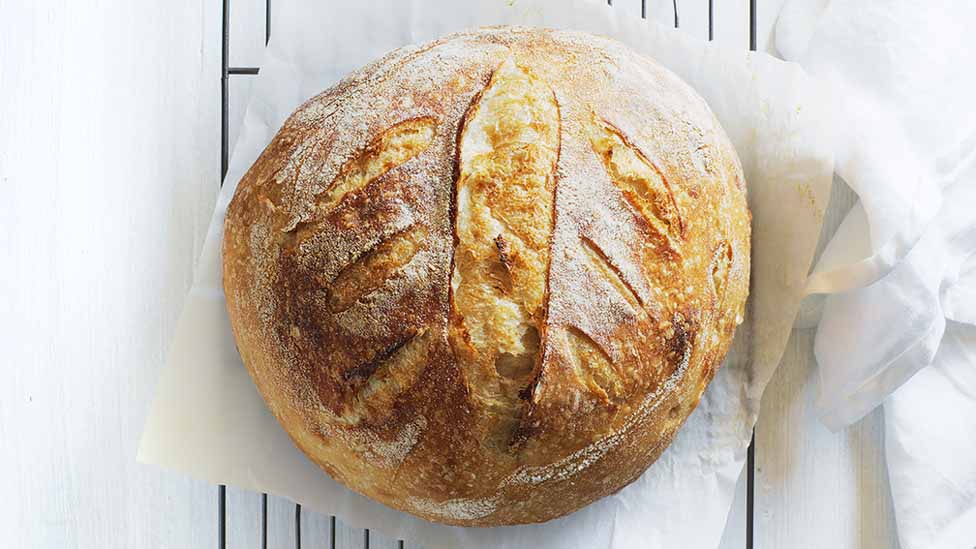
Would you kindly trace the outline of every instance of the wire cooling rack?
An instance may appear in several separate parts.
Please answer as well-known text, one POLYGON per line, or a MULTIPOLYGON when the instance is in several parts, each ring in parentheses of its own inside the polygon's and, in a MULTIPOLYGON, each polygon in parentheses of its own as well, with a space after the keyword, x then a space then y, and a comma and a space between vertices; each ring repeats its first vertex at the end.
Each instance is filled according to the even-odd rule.
MULTIPOLYGON (((221 185, 226 174, 229 156, 229 126, 230 78, 246 78, 260 74, 257 66, 230 66, 230 23, 229 16, 232 0, 222 0, 221 94, 220 100, 221 106, 220 157, 221 185)), ((748 448, 746 473, 747 477, 746 508, 746 549, 753 549, 754 473, 755 456, 754 437, 748 448)), ((712 41, 715 30, 715 0, 672 0, 670 7, 674 28, 680 28, 681 2, 686 6, 691 2, 707 2, 707 38, 712 41)), ((227 541, 227 500, 226 487, 222 484, 218 488, 218 549, 229 549, 227 541)), ((755 50, 757 43, 757 0, 749 0, 749 50, 755 50)), ((262 549, 268 549, 268 494, 261 494, 261 539, 262 549)), ((302 549, 301 525, 302 517, 302 505, 294 504, 295 549, 302 549)), ((272 0, 265 0, 264 20, 265 45, 270 38, 272 27, 272 0)), ((652 0, 616 0, 617 4, 640 2, 640 18, 647 18, 651 15, 649 4, 652 0)), ((329 549, 336 549, 336 517, 332 516, 330 520, 329 549)), ((364 529, 362 535, 362 549, 370 549, 370 529, 364 529)), ((400 539, 397 543, 399 549, 404 549, 404 541, 400 539)), ((607 0, 608 5, 614 6, 614 0, 607 0)))

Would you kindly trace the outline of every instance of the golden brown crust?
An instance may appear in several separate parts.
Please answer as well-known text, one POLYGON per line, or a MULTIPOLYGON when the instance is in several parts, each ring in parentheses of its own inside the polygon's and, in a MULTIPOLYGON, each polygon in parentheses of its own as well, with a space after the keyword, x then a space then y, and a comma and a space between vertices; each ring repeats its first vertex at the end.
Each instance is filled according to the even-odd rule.
POLYGON ((224 284, 230 318, 242 358, 269 407, 300 449, 342 484, 388 505, 437 522, 476 526, 539 522, 561 516, 627 485, 656 459, 694 408, 727 351, 747 298, 749 269, 749 220, 741 168, 729 141, 702 99, 671 73, 611 40, 574 32, 511 28, 489 28, 453 35, 425 45, 400 49, 356 72, 296 110, 243 179, 227 212, 223 250, 224 284))

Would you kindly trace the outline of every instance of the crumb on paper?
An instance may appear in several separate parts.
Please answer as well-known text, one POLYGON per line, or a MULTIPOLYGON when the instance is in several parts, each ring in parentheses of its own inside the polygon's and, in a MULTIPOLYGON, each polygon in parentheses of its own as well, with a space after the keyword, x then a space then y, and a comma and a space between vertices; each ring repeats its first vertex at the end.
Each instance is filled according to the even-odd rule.
POLYGON ((815 219, 821 223, 825 215, 824 209, 819 205, 813 190, 808 182, 797 182, 796 185, 797 192, 805 199, 814 213, 815 219))

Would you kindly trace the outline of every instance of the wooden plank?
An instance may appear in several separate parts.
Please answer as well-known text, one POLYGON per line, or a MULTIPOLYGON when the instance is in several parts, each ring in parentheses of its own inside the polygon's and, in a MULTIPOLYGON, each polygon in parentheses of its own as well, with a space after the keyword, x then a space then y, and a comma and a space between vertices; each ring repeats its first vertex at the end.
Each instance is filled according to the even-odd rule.
POLYGON ((225 514, 226 542, 226 547, 232 549, 263 549, 263 515, 261 494, 234 487, 229 485, 226 489, 226 510, 225 514))
POLYGON ((370 530, 369 541, 369 549, 398 549, 399 544, 398 540, 391 538, 376 530, 370 530))
POLYGON ((746 502, 747 478, 745 467, 736 485, 735 492, 735 497, 731 507, 726 523, 724 532, 719 545, 719 549, 746 549, 746 527, 748 519, 746 502))
MULTIPOLYGON (((794 330, 779 368, 765 391, 756 436, 755 547, 897 547, 897 539, 884 460, 882 415, 879 409, 843 432, 832 433, 817 420, 814 408, 816 396, 816 365, 812 350, 818 308, 807 306, 796 324, 810 328, 794 330)), ((835 178, 817 252, 818 256, 857 198, 841 179, 835 178)))
MULTIPOLYGON (((852 547, 895 547, 897 543, 884 463, 882 418, 879 410, 844 432, 831 434, 816 418, 813 404, 816 397, 815 360, 812 351, 817 307, 807 307, 796 323, 812 329, 795 329, 780 366, 765 393, 756 434, 756 547, 780 547, 803 542, 813 546, 852 547), (825 523, 833 524, 831 528, 822 528, 825 523)), ((817 252, 817 257, 856 200, 856 195, 839 179, 835 178, 817 252)))
POLYGON ((301 549, 330 549, 332 545, 331 541, 332 531, 331 517, 322 515, 311 510, 303 506, 300 510, 300 545, 301 549))
POLYGON ((338 518, 334 521, 335 545, 335 549, 364 549, 366 536, 365 531, 360 528, 354 528, 347 525, 338 518))
POLYGON ((814 359, 812 352, 813 330, 795 330, 792 336, 782 363, 765 394, 756 435, 756 501, 755 524, 756 548, 781 547, 888 548, 898 546, 884 461, 882 416, 880 408, 846 431, 831 433, 814 416, 813 404, 816 397, 814 359))
POLYGON ((297 513, 297 505, 289 499, 272 495, 267 495, 267 549, 295 549, 297 545, 298 526, 297 513))
POLYGON ((244 117, 246 106, 250 98, 252 86, 256 76, 250 75, 230 75, 228 82, 228 151, 232 154, 240 132, 244 117))
POLYGON ((613 8, 626 16, 640 18, 642 13, 642 0, 613 0, 611 4, 613 8))
POLYGON ((679 27, 682 31, 703 41, 708 40, 708 0, 678 0, 677 5, 679 20, 679 27))
POLYGON ((773 37, 774 33, 774 26, 780 10, 786 0, 756 0, 757 9, 756 14, 757 27, 756 31, 757 41, 757 51, 760 51, 775 54, 775 45, 773 37))
POLYGON ((259 67, 265 46, 266 0, 229 0, 229 65, 233 67, 259 67))
POLYGON ((725 47, 736 50, 747 50, 749 46, 749 32, 750 28, 749 13, 749 0, 713 0, 712 6, 713 12, 712 16, 713 22, 713 41, 725 47))
POLYGON ((675 13, 673 0, 645 0, 646 18, 654 20, 668 27, 673 27, 675 22, 674 15, 675 13))
POLYGON ((159 372, 200 249, 218 186, 219 3, 184 0, 147 4, 118 0, 51 0, 44 2, 0 2, 0 180, 4 193, 1 208, 0 331, 4 340, 3 381, 0 386, 0 518, 3 547, 215 547, 217 488, 185 476, 136 463, 135 453, 159 372))

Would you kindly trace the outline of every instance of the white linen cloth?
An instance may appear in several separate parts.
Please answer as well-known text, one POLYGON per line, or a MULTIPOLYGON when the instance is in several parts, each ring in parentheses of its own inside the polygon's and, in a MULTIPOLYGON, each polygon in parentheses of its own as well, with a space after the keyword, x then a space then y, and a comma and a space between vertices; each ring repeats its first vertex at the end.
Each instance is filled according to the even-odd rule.
POLYGON ((817 88, 798 67, 763 54, 725 50, 608 7, 603 0, 495 0, 471 3, 452 0, 366 0, 355 2, 285 2, 276 4, 275 31, 256 80, 239 139, 157 393, 139 451, 139 460, 174 468, 211 481, 284 496, 319 512, 340 516, 350 526, 379 529, 392 537, 417 541, 428 547, 558 548, 713 547, 719 543, 745 457, 761 395, 782 355, 800 300, 819 234, 834 167, 817 88), (667 451, 639 480, 613 495, 564 518, 541 525, 484 529, 447 527, 426 522, 368 500, 333 482, 296 449, 269 413, 239 359, 228 325, 220 283, 219 245, 225 208, 239 179, 294 108, 356 68, 398 46, 428 40, 456 30, 505 22, 573 29, 612 36, 672 69, 704 96, 734 143, 746 175, 753 218, 752 292, 744 324, 738 328, 733 349, 699 405, 667 451))
POLYGON ((828 84, 836 127, 836 171, 861 198, 829 244, 808 283, 808 292, 827 293, 814 347, 820 375, 819 413, 827 425, 836 430, 852 423, 883 402, 886 427, 886 456, 900 542, 904 548, 976 547, 976 107, 976 36, 976 3, 962 0, 931 3, 915 1, 789 0, 777 21, 775 40, 779 52, 828 84))

